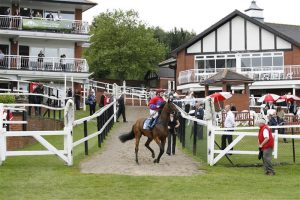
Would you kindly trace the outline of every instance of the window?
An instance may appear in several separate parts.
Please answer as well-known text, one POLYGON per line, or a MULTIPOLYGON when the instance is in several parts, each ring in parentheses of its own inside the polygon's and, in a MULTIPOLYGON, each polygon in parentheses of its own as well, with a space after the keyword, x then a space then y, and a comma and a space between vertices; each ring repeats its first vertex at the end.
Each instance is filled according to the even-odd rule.
POLYGON ((241 67, 245 67, 243 68, 247 67, 251 67, 250 58, 242 58, 241 61, 241 67))
POLYGON ((253 57, 252 60, 252 67, 260 67, 261 65, 261 57, 253 57))
POLYGON ((225 68, 225 59, 219 59, 217 60, 216 61, 216 68, 225 68))
POLYGON ((273 57, 273 66, 283 66, 283 57, 273 57))
POLYGON ((264 57, 262 58, 263 62, 263 66, 272 66, 272 57, 264 57))
POLYGON ((236 68, 236 59, 227 59, 227 68, 236 68))
POLYGON ((198 63, 198 69, 204 69, 204 60, 199 60, 198 63))
POLYGON ((207 69, 210 68, 214 69, 215 67, 215 60, 206 60, 206 67, 207 69))

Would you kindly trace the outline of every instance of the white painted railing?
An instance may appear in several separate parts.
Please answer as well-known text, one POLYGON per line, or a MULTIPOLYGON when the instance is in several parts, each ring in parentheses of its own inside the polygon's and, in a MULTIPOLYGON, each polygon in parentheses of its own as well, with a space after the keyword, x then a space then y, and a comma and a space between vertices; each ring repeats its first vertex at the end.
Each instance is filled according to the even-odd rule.
POLYGON ((79 20, 66 20, 64 19, 54 20, 46 18, 42 18, 36 17, 31 18, 23 16, 1 15, 0 16, 0 29, 22 30, 47 31, 54 32, 81 34, 88 34, 89 32, 89 26, 88 22, 83 21, 79 20))
MULTIPOLYGON (((262 67, 240 68, 241 69, 234 68, 227 68, 234 71, 235 71, 255 80, 278 80, 299 79, 300 77, 300 65, 286 65, 282 67, 271 66, 269 67, 262 67)), ((221 70, 226 69, 224 68, 213 68, 211 69, 192 69, 179 72, 179 75, 178 80, 179 84, 185 84, 189 83, 200 82, 212 76, 221 70)))
MULTIPOLYGON (((258 151, 244 150, 236 150, 238 149, 231 150, 234 146, 238 144, 243 138, 248 137, 255 137, 257 140, 259 127, 236 127, 232 129, 234 131, 225 131, 229 129, 227 128, 221 128, 213 126, 212 126, 209 131, 210 136, 208 137, 209 143, 208 149, 209 155, 208 163, 212 166, 215 164, 223 157, 227 154, 233 154, 254 155, 258 155, 258 151), (215 149, 215 141, 216 135, 227 135, 238 136, 223 150, 215 149), (255 132, 247 132, 247 130, 255 130, 255 132), (214 155, 217 154, 217 156, 214 155)), ((278 134, 278 130, 277 129, 286 128, 300 128, 300 125, 286 125, 281 126, 268 126, 272 129, 276 129, 273 134, 274 140, 273 155, 276 160, 278 157, 278 152, 279 138, 281 138, 300 139, 300 135, 278 134)), ((253 148, 257 148, 258 145, 253 148)))
POLYGON ((30 56, 10 55, 5 55, 3 60, 0 60, 0 69, 19 70, 45 71, 49 71, 70 72, 88 72, 89 68, 86 59, 72 58, 47 57, 30 56))
MULTIPOLYGON (((3 128, 3 124, 7 124, 7 122, 4 122, 3 119, 4 104, 0 104, 0 164, 5 161, 8 156, 13 156, 36 155, 56 155, 64 161, 67 165, 71 166, 73 163, 72 148, 73 138, 72 134, 73 128, 72 124, 74 120, 74 105, 73 101, 69 100, 66 105, 64 109, 65 117, 65 126, 63 130, 59 131, 7 131, 3 128), (19 136, 30 136, 36 139, 40 144, 44 146, 47 150, 42 150, 20 151, 11 151, 7 150, 7 137, 17 137, 19 136), (43 137, 47 135, 56 136, 64 136, 64 148, 60 150, 53 145, 43 137)), ((11 104, 7 104, 10 106, 20 106, 18 105, 11 104)), ((64 108, 53 108, 52 109, 61 110, 64 108)), ((40 105, 33 105, 36 106, 42 106, 40 105)), ((18 124, 22 124, 21 122, 18 124)))

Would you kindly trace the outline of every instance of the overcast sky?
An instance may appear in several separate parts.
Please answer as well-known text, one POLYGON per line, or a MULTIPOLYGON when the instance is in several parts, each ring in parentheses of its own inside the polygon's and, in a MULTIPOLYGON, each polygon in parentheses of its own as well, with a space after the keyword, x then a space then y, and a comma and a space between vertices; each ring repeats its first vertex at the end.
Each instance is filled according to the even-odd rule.
MULTIPOLYGON (((126 10, 133 9, 139 13, 140 19, 150 26, 159 26, 167 32, 175 27, 182 28, 189 31, 195 31, 197 35, 236 9, 242 11, 242 12, 250 6, 252 0, 91 0, 99 4, 97 6, 83 13, 83 20, 91 22, 94 16, 97 16, 98 14, 107 10, 119 9, 126 10)), ((287 24, 300 25, 300 0, 256 0, 256 2, 259 7, 264 9, 264 17, 266 22, 281 23, 287 24)))

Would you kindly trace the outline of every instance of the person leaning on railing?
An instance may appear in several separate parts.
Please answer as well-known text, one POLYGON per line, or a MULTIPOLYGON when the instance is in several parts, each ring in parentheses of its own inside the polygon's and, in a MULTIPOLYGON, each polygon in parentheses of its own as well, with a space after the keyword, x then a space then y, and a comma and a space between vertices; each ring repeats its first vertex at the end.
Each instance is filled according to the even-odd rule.
POLYGON ((1 49, 0 50, 0 67, 3 67, 4 65, 4 56, 5 56, 1 49))

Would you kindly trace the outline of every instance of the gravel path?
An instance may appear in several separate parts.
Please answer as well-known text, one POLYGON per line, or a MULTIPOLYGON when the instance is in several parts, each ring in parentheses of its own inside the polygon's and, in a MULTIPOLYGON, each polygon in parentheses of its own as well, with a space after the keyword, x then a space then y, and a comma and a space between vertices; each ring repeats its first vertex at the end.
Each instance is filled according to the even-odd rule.
MULTIPOLYGON (((140 107, 128 106, 126 109, 126 116, 129 123, 123 123, 120 116, 120 122, 115 124, 115 125, 109 134, 110 135, 106 142, 104 150, 85 160, 80 164, 81 172, 84 173, 109 174, 117 174, 139 176, 189 176, 203 173, 203 171, 199 170, 200 164, 188 156, 184 154, 177 148, 176 151, 176 155, 169 156, 164 153, 161 158, 159 164, 154 164, 149 150, 144 145, 146 141, 146 137, 142 136, 139 148, 139 165, 137 165, 135 161, 134 144, 135 140, 130 140, 125 143, 121 143, 118 137, 123 133, 129 132, 137 118, 148 116, 148 109, 145 107, 140 107)), ((154 150, 157 157, 159 150, 158 146, 153 140, 150 145, 154 150)), ((166 150, 167 144, 165 148, 166 150)))

